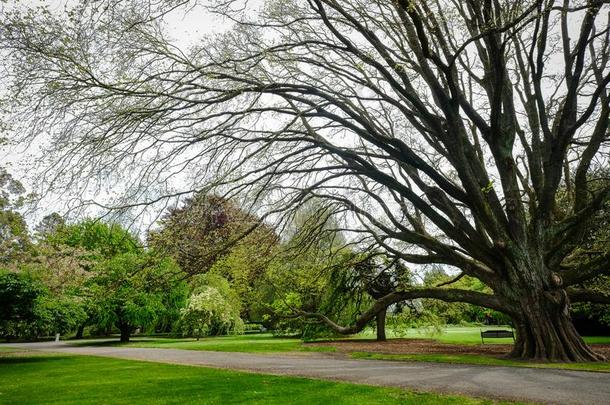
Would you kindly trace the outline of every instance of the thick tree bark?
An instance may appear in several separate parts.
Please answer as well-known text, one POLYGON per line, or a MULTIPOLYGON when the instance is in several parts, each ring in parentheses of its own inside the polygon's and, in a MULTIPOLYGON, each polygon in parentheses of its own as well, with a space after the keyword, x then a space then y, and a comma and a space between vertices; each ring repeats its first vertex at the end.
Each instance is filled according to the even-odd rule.
POLYGON ((514 297, 518 297, 511 314, 517 333, 516 341, 510 356, 515 358, 530 359, 541 361, 581 362, 605 360, 604 356, 596 353, 588 347, 576 330, 570 317, 569 308, 570 301, 561 279, 556 273, 545 271, 534 271, 530 268, 519 270, 521 283, 517 286, 513 280, 509 301, 513 301, 514 297))
POLYGON ((387 341, 385 328, 386 320, 386 309, 384 308, 383 310, 379 311, 376 317, 376 340, 379 341, 387 341))
POLYGON ((77 339, 82 339, 84 334, 84 325, 80 325, 77 330, 75 337, 77 339))
POLYGON ((120 328, 120 341, 124 343, 125 343, 129 342, 131 333, 131 327, 127 325, 121 325, 120 328))
POLYGON ((510 356, 516 358, 544 361, 583 362, 605 360, 604 356, 596 353, 588 347, 576 330, 567 311, 562 309, 529 301, 523 306, 521 315, 513 319, 517 330, 517 336, 515 344, 510 356))

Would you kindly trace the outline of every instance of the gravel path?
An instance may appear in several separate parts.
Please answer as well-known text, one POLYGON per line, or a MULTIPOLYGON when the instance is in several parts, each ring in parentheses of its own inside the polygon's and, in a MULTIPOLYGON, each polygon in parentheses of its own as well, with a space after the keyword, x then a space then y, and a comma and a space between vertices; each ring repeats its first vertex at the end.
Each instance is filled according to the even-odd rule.
POLYGON ((324 353, 290 354, 264 354, 212 352, 169 349, 89 346, 77 346, 64 342, 35 343, 2 345, 11 347, 60 353, 100 356, 127 359, 232 369, 281 375, 302 376, 375 385, 392 386, 417 390, 464 394, 481 397, 527 401, 551 404, 610 404, 610 373, 601 373, 560 370, 430 363, 412 363, 387 361, 342 359, 324 353))

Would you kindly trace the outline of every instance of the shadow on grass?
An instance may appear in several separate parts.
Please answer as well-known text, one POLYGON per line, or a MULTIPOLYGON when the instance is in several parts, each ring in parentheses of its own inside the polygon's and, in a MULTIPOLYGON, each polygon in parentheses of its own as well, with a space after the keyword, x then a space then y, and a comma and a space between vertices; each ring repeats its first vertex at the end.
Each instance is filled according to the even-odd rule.
POLYGON ((34 363, 45 363, 60 360, 66 360, 72 358, 69 356, 22 356, 11 356, 9 357, 0 357, 0 366, 4 364, 5 365, 15 364, 34 363))
POLYGON ((126 343, 121 341, 117 339, 118 340, 104 340, 94 341, 90 340, 84 341, 69 341, 69 346, 93 346, 98 347, 115 346, 128 345, 129 343, 133 343, 144 342, 144 340, 132 340, 126 343))

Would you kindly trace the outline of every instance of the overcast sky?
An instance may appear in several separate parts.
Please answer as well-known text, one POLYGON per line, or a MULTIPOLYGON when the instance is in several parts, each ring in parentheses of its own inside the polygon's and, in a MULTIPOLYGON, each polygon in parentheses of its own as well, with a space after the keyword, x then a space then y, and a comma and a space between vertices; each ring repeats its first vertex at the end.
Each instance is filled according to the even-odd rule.
MULTIPOLYGON (((183 7, 171 13, 164 18, 167 26, 167 31, 176 45, 186 50, 190 45, 202 38, 219 33, 229 28, 233 24, 208 12, 200 4, 190 8, 183 7)), ((0 161, 14 177, 18 179, 25 185, 29 192, 33 190, 37 175, 32 169, 32 161, 42 156, 44 152, 43 141, 44 137, 40 137, 36 144, 21 145, 9 145, 0 149, 0 161)), ((45 215, 55 211, 65 214, 65 200, 53 194, 48 194, 42 203, 25 213, 29 222, 32 227, 45 215)), ((58 0, 22 0, 17 2, 11 1, 5 5, 0 5, 0 13, 2 8, 9 9, 20 5, 28 7, 46 6, 55 13, 64 13, 66 8, 74 5, 76 1, 58 0)), ((261 5, 262 1, 250 1, 250 5, 261 5)))

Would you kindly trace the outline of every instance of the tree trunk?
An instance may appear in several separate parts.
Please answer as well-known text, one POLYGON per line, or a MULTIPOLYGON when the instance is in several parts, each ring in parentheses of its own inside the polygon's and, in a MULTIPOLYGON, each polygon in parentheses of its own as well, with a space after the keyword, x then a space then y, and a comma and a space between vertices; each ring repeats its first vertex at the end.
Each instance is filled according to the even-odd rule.
POLYGON ((84 334, 84 325, 80 325, 77 330, 75 337, 77 339, 82 339, 84 334))
POLYGON ((605 360, 604 356, 594 352, 589 348, 575 329, 569 314, 569 304, 565 290, 560 287, 551 291, 540 291, 536 294, 531 292, 527 297, 523 298, 512 316, 517 332, 516 342, 510 356, 515 358, 530 359, 540 361, 565 362, 584 362, 605 360))
POLYGON ((131 327, 127 325, 121 325, 120 328, 120 341, 123 343, 125 343, 129 342, 130 338, 131 331, 131 327))
POLYGON ((386 317, 386 308, 385 308, 376 314, 376 340, 379 341, 386 341, 386 333, 385 329, 386 317))

